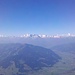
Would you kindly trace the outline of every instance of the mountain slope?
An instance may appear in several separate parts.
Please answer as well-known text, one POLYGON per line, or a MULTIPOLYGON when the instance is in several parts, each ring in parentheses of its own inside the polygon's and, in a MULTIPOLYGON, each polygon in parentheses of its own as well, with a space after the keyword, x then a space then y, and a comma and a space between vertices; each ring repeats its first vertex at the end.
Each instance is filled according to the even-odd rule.
POLYGON ((49 49, 44 48, 39 46, 35 46, 27 44, 0 44, 0 59, 1 57, 0 64, 0 74, 7 75, 14 75, 12 74, 20 75, 24 75, 22 74, 26 75, 24 74, 31 71, 35 71, 43 68, 44 67, 50 67, 54 65, 55 63, 59 61, 60 57, 51 50, 49 49), (1 72, 4 71, 5 71, 5 73, 1 72), (10 72, 9 74, 9 70, 11 70, 10 72), (16 72, 14 70, 15 68, 16 72))

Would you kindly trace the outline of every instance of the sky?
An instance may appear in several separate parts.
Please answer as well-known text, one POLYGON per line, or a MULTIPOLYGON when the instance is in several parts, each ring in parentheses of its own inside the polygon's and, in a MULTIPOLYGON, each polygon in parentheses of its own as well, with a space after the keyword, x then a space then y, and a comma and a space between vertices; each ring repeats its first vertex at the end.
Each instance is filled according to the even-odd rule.
POLYGON ((71 33, 75 34, 75 0, 0 0, 0 34, 7 35, 20 35, 28 33, 33 34, 45 34, 49 35, 60 34, 71 33))

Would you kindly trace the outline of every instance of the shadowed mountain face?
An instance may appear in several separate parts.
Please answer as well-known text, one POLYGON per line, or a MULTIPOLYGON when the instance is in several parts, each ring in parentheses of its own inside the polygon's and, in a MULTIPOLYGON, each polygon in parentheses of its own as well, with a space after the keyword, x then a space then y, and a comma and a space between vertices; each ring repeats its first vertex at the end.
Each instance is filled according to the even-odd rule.
POLYGON ((54 65, 55 63, 59 61, 60 57, 51 50, 49 49, 44 48, 39 46, 35 46, 27 44, 0 44, 0 68, 3 70, 9 68, 11 65, 12 67, 12 71, 14 69, 13 65, 14 66, 19 70, 16 72, 16 75, 20 75, 17 73, 20 72, 18 73, 22 72, 20 73, 27 72, 41 69, 44 67, 50 67, 54 65))

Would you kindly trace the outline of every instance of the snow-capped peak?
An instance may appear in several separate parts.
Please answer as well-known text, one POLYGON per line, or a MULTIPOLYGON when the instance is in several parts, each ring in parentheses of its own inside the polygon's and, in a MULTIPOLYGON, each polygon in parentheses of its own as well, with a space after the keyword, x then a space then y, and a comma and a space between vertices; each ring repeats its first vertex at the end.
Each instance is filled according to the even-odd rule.
POLYGON ((67 33, 69 34, 65 34, 57 35, 59 34, 55 35, 51 35, 39 34, 26 34, 19 36, 8 36, 0 35, 0 37, 14 37, 12 38, 17 37, 30 38, 60 38, 71 37, 75 37, 75 35, 73 34, 67 33))

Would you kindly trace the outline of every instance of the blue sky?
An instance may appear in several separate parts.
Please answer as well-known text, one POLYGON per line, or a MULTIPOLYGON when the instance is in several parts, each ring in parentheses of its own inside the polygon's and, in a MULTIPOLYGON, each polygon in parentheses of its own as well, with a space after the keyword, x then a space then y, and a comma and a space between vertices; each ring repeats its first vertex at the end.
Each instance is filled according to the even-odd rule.
POLYGON ((75 0, 0 0, 0 34, 7 35, 19 35, 27 33, 36 34, 47 34, 52 35, 56 34, 71 33, 75 34, 75 0))

